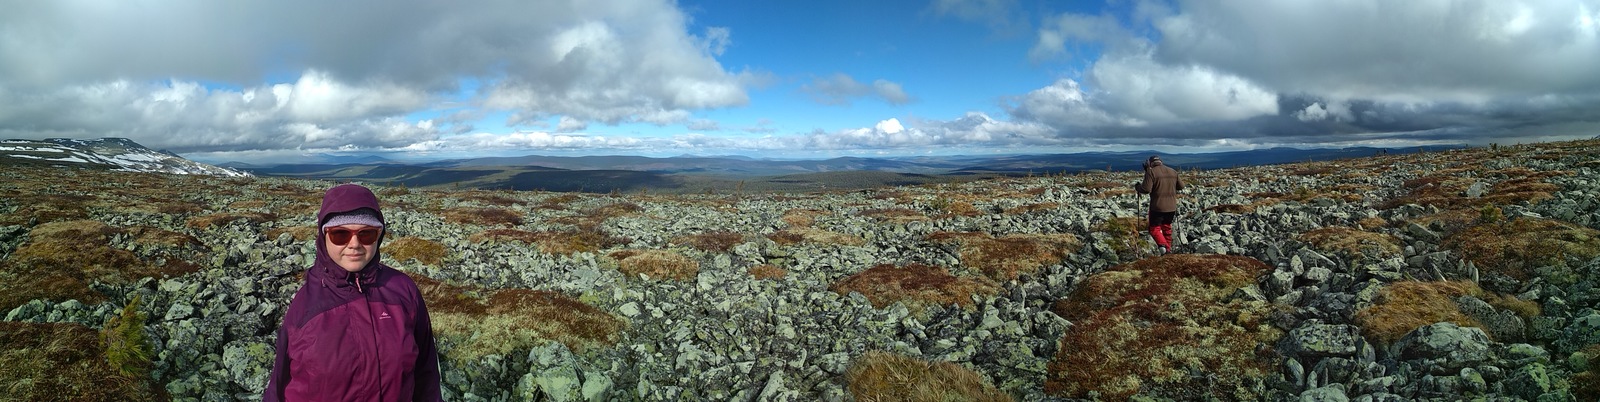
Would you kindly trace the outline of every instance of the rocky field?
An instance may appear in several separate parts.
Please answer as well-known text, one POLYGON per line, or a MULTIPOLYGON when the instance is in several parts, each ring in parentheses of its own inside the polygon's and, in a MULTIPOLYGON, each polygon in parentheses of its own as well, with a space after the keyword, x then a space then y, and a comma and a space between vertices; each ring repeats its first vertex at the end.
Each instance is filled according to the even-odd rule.
MULTIPOLYGON (((1595 401, 1600 395, 1600 141, 1589 140, 1219 170, 1186 171, 1176 254, 1156 255, 1140 228, 1143 203, 1130 190, 1138 172, 1105 172, 807 194, 606 195, 499 191, 422 191, 376 186, 390 222, 382 259, 418 279, 435 321, 448 400, 1126 400, 1498 400, 1595 401)), ((0 171, 0 400, 257 400, 271 363, 273 333, 314 252, 313 215, 329 182, 268 178, 219 178, 39 168, 0 171)))

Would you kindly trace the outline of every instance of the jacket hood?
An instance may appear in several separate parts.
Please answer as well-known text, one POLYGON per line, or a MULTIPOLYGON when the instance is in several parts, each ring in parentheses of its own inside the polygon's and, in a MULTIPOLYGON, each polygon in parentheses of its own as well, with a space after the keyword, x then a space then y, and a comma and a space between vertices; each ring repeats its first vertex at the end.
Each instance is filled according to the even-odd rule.
MULTIPOLYGON (((375 247, 373 259, 359 271, 352 273, 346 271, 331 258, 326 247, 325 232, 319 228, 334 215, 365 208, 372 210, 380 220, 386 223, 376 195, 368 188, 354 184, 342 184, 329 189, 325 194, 317 216, 316 259, 313 266, 306 276, 307 281, 320 280, 326 285, 348 286, 352 285, 365 286, 376 282, 376 267, 381 265, 381 247, 375 247)), ((378 241, 374 246, 381 246, 383 238, 381 234, 378 241)))

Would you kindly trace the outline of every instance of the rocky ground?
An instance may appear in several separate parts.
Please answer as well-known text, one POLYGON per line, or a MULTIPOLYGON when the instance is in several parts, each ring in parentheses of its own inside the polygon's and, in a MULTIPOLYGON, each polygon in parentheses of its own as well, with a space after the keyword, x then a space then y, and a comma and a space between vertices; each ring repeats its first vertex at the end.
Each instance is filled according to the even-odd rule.
MULTIPOLYGON (((1154 399, 1373 400, 1596 400, 1600 393, 1600 290, 1600 140, 1206 171, 1186 171, 1176 255, 1153 256, 1147 237, 1134 235, 1142 202, 1128 189, 1137 172, 1104 172, 812 194, 597 195, 538 192, 433 192, 376 186, 390 222, 383 258, 421 281, 439 332, 447 400, 865 400, 891 386, 868 381, 867 355, 953 363, 1003 400, 1154 399)), ((312 255, 311 220, 325 182, 264 178, 207 178, 41 169, 0 172, 0 274, 11 283, 0 305, 10 323, 72 323, 103 331, 136 298, 153 354, 137 378, 148 378, 152 392, 177 400, 257 400, 272 358, 272 334, 312 255), (107 247, 60 247, 52 242, 86 244, 101 239, 107 247)), ((0 370, 0 389, 27 390, 33 380, 0 370)))

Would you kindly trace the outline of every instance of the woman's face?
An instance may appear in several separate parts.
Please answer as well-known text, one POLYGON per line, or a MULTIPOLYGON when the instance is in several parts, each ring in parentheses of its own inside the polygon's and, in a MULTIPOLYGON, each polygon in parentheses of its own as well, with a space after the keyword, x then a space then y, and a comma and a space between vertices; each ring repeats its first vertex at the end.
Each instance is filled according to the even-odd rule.
POLYGON ((330 257, 341 267, 349 272, 359 271, 371 261, 377 253, 378 244, 377 240, 383 234, 381 228, 358 224, 349 224, 326 228, 324 233, 325 247, 330 257), (342 245, 336 242, 341 240, 345 242, 342 245))

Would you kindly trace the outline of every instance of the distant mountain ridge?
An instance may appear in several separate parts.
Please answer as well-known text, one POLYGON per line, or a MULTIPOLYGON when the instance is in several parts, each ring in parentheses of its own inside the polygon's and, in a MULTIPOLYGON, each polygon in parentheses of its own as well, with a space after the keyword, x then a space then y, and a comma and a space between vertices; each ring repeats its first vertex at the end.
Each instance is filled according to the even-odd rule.
MULTIPOLYGON (((817 160, 787 160, 716 156, 651 157, 614 155, 598 156, 549 156, 491 157, 408 164, 385 160, 374 164, 353 159, 338 163, 289 164, 237 167, 260 175, 361 181, 418 187, 433 187, 596 192, 641 190, 674 193, 732 191, 797 191, 840 190, 972 180, 989 177, 1113 170, 1138 170, 1149 155, 1160 155, 1170 165, 1180 169, 1214 169, 1421 152, 1427 149, 1363 148, 1307 149, 1283 148, 1199 154, 1175 154, 1146 151, 1101 152, 1062 154, 988 156, 929 156, 882 158, 843 157, 817 160)), ((1432 151, 1461 147, 1435 146, 1432 151)))
POLYGON ((40 140, 13 139, 0 141, 0 166, 60 166, 135 172, 205 175, 229 177, 247 177, 252 175, 243 171, 196 162, 166 151, 152 150, 127 138, 108 138, 84 140, 57 138, 40 140))

